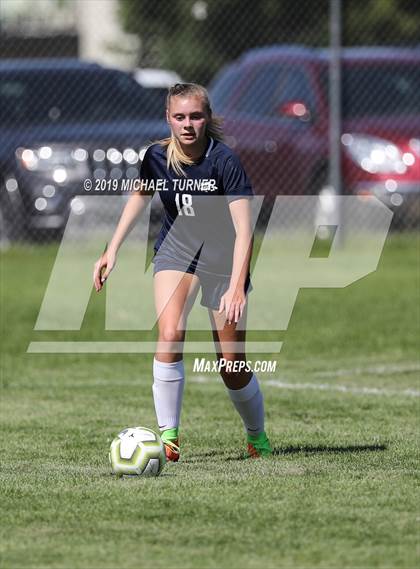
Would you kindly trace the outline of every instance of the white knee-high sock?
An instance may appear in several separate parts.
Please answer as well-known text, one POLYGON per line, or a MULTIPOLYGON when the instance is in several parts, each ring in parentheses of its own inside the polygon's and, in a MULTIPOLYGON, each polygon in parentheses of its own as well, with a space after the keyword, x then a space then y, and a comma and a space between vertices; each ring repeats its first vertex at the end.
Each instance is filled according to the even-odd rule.
POLYGON ((264 431, 264 405, 262 392, 260 390, 259 383, 257 377, 253 374, 249 383, 243 388, 236 390, 228 389, 228 392, 233 404, 243 420, 246 432, 251 435, 256 435, 264 431))
POLYGON ((184 367, 183 360, 171 363, 160 362, 154 358, 153 369, 154 382, 152 387, 156 414, 159 427, 161 431, 173 428, 178 428, 179 425, 184 386, 184 367))

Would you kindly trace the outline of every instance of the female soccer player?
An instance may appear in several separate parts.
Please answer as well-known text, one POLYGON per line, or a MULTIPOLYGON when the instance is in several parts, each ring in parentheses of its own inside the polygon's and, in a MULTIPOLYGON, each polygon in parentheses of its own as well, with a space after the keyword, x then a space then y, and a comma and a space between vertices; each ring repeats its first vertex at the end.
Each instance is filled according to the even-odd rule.
POLYGON ((157 419, 168 460, 179 461, 179 426, 184 384, 183 346, 187 318, 200 286, 202 290, 201 304, 208 308, 218 360, 227 364, 220 367, 220 372, 234 406, 241 417, 247 434, 248 456, 255 458, 270 455, 272 450, 264 429, 264 404, 257 377, 245 366, 246 358, 244 351, 247 291, 249 287, 249 268, 252 251, 252 232, 249 200, 252 196, 252 188, 238 158, 222 141, 223 137, 219 119, 213 117, 207 92, 202 86, 192 83, 174 84, 168 91, 166 115, 172 136, 149 146, 145 154, 140 171, 141 189, 131 195, 124 209, 108 249, 95 264, 93 277, 96 291, 100 291, 114 266, 118 249, 147 203, 145 196, 158 189, 165 213, 162 227, 154 248, 154 288, 158 325, 158 341, 153 366, 153 395, 157 419))

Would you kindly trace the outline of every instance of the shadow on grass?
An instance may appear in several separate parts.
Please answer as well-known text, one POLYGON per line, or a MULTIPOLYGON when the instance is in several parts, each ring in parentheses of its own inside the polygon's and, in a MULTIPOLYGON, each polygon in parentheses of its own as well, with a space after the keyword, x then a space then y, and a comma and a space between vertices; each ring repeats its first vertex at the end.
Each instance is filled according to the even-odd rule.
POLYGON ((273 455, 302 454, 329 453, 333 454, 338 453, 372 452, 383 451, 387 449, 387 446, 383 444, 375 444, 373 445, 358 445, 336 446, 325 446, 321 445, 315 446, 298 446, 280 447, 274 448, 273 455))
MULTIPOLYGON (((385 451, 388 445, 382 444, 375 444, 373 445, 358 445, 336 446, 323 446, 325 445, 311 446, 307 445, 301 446, 275 447, 273 451, 273 456, 279 456, 293 454, 317 454, 322 453, 339 454, 348 453, 385 451)), ((248 455, 242 454, 238 454, 227 456, 228 451, 224 450, 213 449, 209 451, 201 453, 194 453, 194 457, 184 460, 183 463, 196 463, 209 458, 225 461, 235 461, 249 459, 248 455)))

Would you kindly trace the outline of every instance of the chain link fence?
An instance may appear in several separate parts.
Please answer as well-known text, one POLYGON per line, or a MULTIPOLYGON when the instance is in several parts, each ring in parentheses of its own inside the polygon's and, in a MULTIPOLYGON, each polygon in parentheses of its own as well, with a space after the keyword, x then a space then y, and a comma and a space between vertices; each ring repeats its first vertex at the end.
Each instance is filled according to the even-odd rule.
MULTIPOLYGON (((82 233, 94 225, 111 234, 120 213, 104 209, 102 200, 96 219, 92 214, 93 196, 121 195, 121 210, 128 195, 127 181, 138 179, 141 160, 148 143, 168 135, 165 113, 166 87, 180 80, 199 82, 209 87, 214 113, 223 117, 226 142, 239 155, 251 179, 255 193, 265 197, 257 225, 263 228, 270 218, 278 195, 320 196, 318 208, 308 210, 308 218, 321 228, 337 225, 340 213, 336 208, 335 194, 355 196, 367 203, 373 195, 393 211, 392 230, 405 231, 420 226, 420 47, 417 35, 420 24, 420 7, 416 1, 399 0, 341 1, 334 21, 330 1, 262 0, 248 4, 235 0, 177 0, 152 3, 141 0, 107 0, 115 7, 119 26, 133 41, 126 57, 109 37, 107 51, 117 53, 127 69, 84 61, 85 34, 106 26, 105 15, 98 8, 90 28, 85 21, 83 33, 77 26, 80 2, 51 2, 48 7, 54 14, 66 9, 73 22, 67 32, 48 33, 48 23, 41 36, 30 29, 31 11, 27 10, 19 27, 0 11, 0 232, 2 245, 16 241, 43 243, 60 240, 70 215, 77 216, 82 233), (337 88, 341 94, 336 112, 336 147, 331 126, 331 95, 337 88), (331 177, 331 155, 338 152, 340 172, 339 183, 331 177), (341 27, 338 47, 331 51, 331 32, 341 27), (340 63, 338 79, 331 76, 332 53, 340 63)), ((159 203, 152 214, 153 226, 159 223, 159 203)), ((100 47, 97 60, 105 61, 100 47)))

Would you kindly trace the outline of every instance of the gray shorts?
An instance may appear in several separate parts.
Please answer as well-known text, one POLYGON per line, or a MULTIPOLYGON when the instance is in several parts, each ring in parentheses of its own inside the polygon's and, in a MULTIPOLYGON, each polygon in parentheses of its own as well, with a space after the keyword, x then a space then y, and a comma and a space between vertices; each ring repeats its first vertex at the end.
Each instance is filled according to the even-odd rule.
MULTIPOLYGON (((197 268, 196 262, 193 261, 187 268, 180 262, 158 252, 155 255, 152 261, 154 265, 154 275, 158 272, 165 270, 175 270, 191 274, 195 274, 199 279, 202 293, 201 302, 202 306, 215 310, 219 309, 221 297, 225 294, 229 287, 230 281, 230 276, 215 275, 205 272, 197 268)), ((252 289, 252 285, 250 281, 250 276, 248 275, 245 285, 245 293, 248 294, 252 289)))

